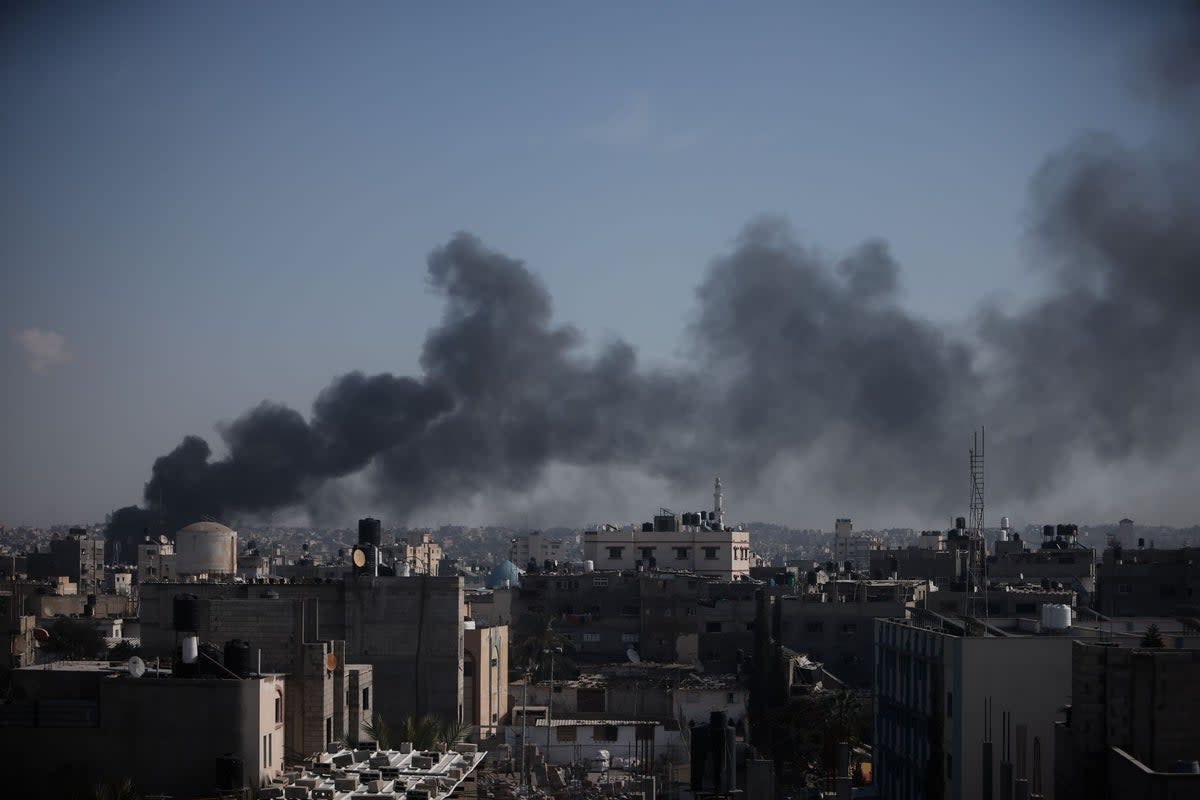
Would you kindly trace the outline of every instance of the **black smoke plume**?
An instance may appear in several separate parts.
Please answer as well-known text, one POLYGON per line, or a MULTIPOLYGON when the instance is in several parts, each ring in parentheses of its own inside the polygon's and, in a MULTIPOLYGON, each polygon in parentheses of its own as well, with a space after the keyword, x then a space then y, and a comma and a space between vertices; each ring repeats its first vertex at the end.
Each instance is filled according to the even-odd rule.
POLYGON ((631 468, 674 482, 708 480, 715 471, 736 472, 744 486, 771 480, 773 467, 790 458, 807 462, 815 491, 945 513, 964 496, 961 475, 968 432, 984 422, 1012 499, 1030 499, 1053 490, 1072 456, 1083 454, 1105 462, 1169 454, 1189 445, 1200 386, 1200 41, 1193 27, 1155 54, 1146 83, 1169 123, 1165 145, 1153 152, 1134 151, 1105 136, 1087 136, 1048 159, 1031 183, 1037 262, 1053 289, 1019 314, 983 307, 978 330, 951 332, 906 310, 899 303, 900 270, 884 242, 870 241, 834 263, 797 241, 780 220, 760 219, 745 228, 728 254, 716 259, 696 294, 698 307, 689 332, 689 366, 673 371, 640 367, 633 346, 617 340, 590 355, 574 328, 554 323, 549 293, 526 266, 461 233, 429 255, 427 276, 445 302, 443 318, 425 340, 419 377, 343 375, 317 396, 310 417, 266 402, 220 430, 228 455, 215 461, 205 440, 192 436, 155 462, 142 506, 115 511, 108 528, 113 541, 136 541, 144 528, 169 531, 202 517, 222 518, 301 505, 330 480, 362 473, 397 516, 494 491, 523 492, 541 482, 552 464, 631 468))

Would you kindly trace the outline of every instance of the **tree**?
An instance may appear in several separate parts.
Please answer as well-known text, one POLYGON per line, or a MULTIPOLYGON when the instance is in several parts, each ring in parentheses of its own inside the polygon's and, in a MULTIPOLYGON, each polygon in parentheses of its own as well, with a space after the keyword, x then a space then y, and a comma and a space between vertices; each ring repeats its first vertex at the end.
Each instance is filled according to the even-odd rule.
POLYGON ((105 651, 105 643, 103 638, 91 623, 60 617, 49 628, 50 639, 41 646, 46 651, 68 660, 82 660, 95 658, 105 651))
POLYGON ((431 714, 427 714, 420 717, 410 715, 406 717, 398 730, 393 732, 381 715, 376 714, 371 722, 364 723, 362 727, 366 736, 376 742, 378 748, 382 750, 391 750, 398 742, 411 742, 415 750, 430 750, 436 748, 447 750, 452 746, 466 738, 472 728, 469 724, 440 719, 431 714))
POLYGON ((1144 648, 1165 648, 1165 643, 1158 625, 1152 623, 1147 628, 1141 641, 1140 646, 1144 648))
POLYGON ((513 645, 514 656, 512 663, 519 665, 526 665, 543 676, 548 677, 551 669, 551 658, 556 675, 569 676, 577 672, 577 666, 567 653, 572 649, 572 644, 553 629, 554 617, 547 615, 537 627, 513 645))

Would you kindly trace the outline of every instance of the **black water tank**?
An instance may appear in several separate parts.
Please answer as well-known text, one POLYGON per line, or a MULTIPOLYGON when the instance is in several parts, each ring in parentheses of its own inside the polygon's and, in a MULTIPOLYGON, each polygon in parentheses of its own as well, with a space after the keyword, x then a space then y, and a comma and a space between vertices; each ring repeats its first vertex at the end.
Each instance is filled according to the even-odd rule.
POLYGON ((708 511, 703 509, 700 513, 700 517, 702 521, 706 521, 708 518, 708 511))
POLYGON ((654 522, 644 522, 642 525, 642 532, 654 532, 654 522))
POLYGON ((359 519, 358 528, 358 544, 371 544, 379 548, 382 544, 381 529, 381 524, 378 519, 370 518, 359 519))
POLYGON ((241 677, 247 677, 251 672, 250 644, 241 640, 235 639, 226 643, 224 647, 224 664, 225 668, 241 677))
POLYGON ((1068 527, 1063 524, 1057 524, 1055 533, 1057 537, 1065 537, 1068 532, 1068 527))
POLYGON ((1042 531, 1043 529, 1043 538, 1053 538, 1055 531, 1055 527, 1052 525, 1044 525, 1042 531))
POLYGON ((199 627, 199 597, 194 594, 179 594, 174 597, 173 604, 173 626, 175 631, 184 632, 196 632, 199 627))
POLYGON ((963 517, 955 517, 955 528, 959 530, 966 530, 966 519, 963 517))
POLYGON ((243 771, 243 761, 230 753, 216 758, 216 789, 221 790, 236 790, 244 788, 243 771))

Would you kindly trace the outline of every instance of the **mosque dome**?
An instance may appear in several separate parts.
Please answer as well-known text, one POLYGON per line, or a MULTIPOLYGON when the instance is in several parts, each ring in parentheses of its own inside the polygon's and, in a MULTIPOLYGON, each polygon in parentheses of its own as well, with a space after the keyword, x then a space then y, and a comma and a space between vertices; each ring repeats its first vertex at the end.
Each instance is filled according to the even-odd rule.
POLYGON ((490 589, 499 588, 503 587, 506 582, 511 586, 519 586, 520 582, 520 572, 517 566, 510 560, 505 560, 497 565, 492 571, 486 581, 485 586, 490 589))

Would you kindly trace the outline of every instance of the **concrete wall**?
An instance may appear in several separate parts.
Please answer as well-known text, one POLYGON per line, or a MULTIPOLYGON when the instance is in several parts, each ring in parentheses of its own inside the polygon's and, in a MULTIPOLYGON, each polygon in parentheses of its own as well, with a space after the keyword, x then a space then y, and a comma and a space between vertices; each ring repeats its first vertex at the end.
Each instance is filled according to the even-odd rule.
POLYGON ((508 713, 508 629, 505 625, 464 631, 464 668, 467 663, 472 663, 473 675, 469 678, 464 677, 464 721, 478 727, 480 737, 489 736, 508 713))
POLYGON ((162 793, 185 799, 214 795, 217 757, 230 752, 243 760, 245 784, 256 786, 278 774, 277 766, 282 758, 282 725, 274 722, 274 700, 281 688, 279 679, 223 680, 134 679, 101 677, 68 679, 68 685, 49 686, 63 675, 52 671, 22 683, 32 695, 51 703, 50 696, 74 698, 77 704, 95 703, 93 723, 84 727, 0 726, 0 745, 7 753, 18 754, 22 768, 5 781, 7 786, 28 782, 21 790, 35 793, 28 796, 63 796, 66 783, 78 779, 87 785, 130 778, 140 793, 162 793), (270 736, 269 762, 263 763, 263 742, 270 736))

